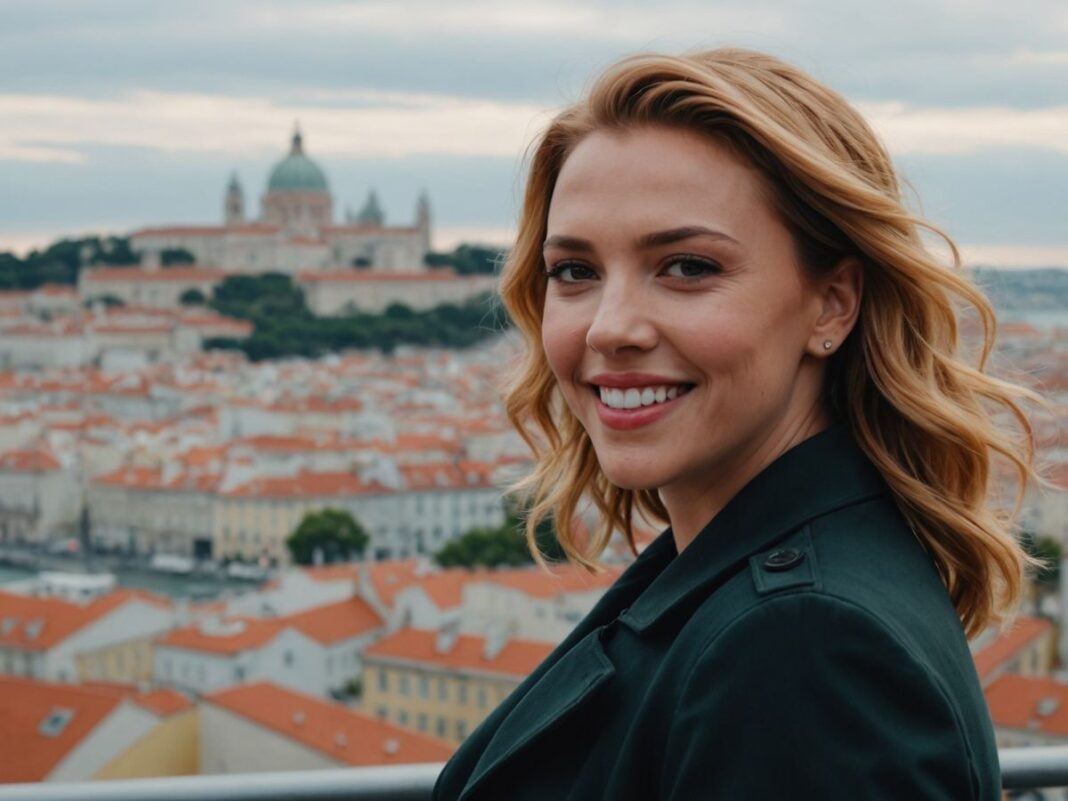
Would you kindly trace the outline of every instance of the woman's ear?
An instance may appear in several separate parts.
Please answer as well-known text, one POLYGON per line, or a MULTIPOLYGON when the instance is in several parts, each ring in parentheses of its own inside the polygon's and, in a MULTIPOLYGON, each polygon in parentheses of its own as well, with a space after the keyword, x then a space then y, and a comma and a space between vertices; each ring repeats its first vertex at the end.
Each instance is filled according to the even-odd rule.
POLYGON ((821 312, 815 323, 808 345, 810 353, 826 356, 834 353, 852 330, 859 313, 863 287, 863 261, 857 256, 843 257, 828 276, 818 279, 816 283, 818 290, 821 312))

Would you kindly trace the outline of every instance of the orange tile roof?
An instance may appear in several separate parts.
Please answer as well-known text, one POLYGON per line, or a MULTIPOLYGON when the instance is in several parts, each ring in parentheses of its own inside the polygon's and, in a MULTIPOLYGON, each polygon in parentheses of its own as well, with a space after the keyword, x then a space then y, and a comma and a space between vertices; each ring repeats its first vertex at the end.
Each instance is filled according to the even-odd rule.
POLYGON ((273 640, 285 627, 284 620, 276 618, 259 618, 240 616, 225 619, 219 628, 218 633, 212 633, 211 623, 206 621, 204 625, 196 624, 171 630, 155 640, 155 645, 225 655, 234 655, 244 651, 258 649, 273 640))
POLYGON ((128 698, 135 703, 162 718, 167 717, 178 712, 191 708, 193 704, 190 698, 178 691, 167 688, 160 688, 141 692, 136 685, 98 681, 80 682, 79 687, 109 695, 116 698, 128 698))
POLYGON ((202 700, 231 711, 266 728, 303 744, 339 762, 355 766, 423 763, 445 761, 454 751, 453 745, 427 735, 396 726, 355 710, 267 682, 256 682, 236 686, 205 695, 202 700))
POLYGON ((53 283, 47 283, 42 285, 35 290, 35 294, 39 294, 60 296, 72 296, 77 294, 76 288, 70 285, 57 284, 53 283))
POLYGON ((193 704, 189 698, 176 690, 165 688, 161 688, 138 694, 133 699, 136 703, 161 717, 167 717, 181 711, 191 708, 193 704))
POLYGON ((3 700, 0 718, 0 782, 5 783, 43 781, 59 763, 122 703, 122 699, 102 692, 73 685, 47 682, 5 675, 0 677, 0 696, 3 700), (57 707, 73 711, 73 715, 55 737, 40 732, 41 725, 57 707))
POLYGON ((544 598, 552 598, 564 593, 584 592, 605 589, 613 584, 623 571, 623 567, 614 565, 606 567, 605 571, 599 575, 591 575, 582 567, 568 563, 552 564, 552 573, 547 573, 538 566, 496 569, 476 577, 480 580, 487 580, 497 584, 511 588, 533 597, 544 598))
POLYGON ((321 226, 319 230, 324 234, 369 233, 382 233, 387 232, 392 233, 407 232, 414 233, 419 231, 419 228, 414 226, 389 226, 372 223, 351 223, 342 225, 333 225, 321 226))
POLYGON ((451 649, 444 653, 436 651, 437 631, 409 627, 401 629, 371 645, 364 652, 364 659, 382 658, 402 660, 454 670, 474 670, 520 677, 526 676, 550 654, 556 644, 549 642, 511 638, 493 659, 486 659, 483 654, 486 638, 478 635, 460 634, 451 649))
POLYGON ((1009 630, 1000 635, 972 656, 980 679, 985 679, 997 668, 1040 637, 1053 629, 1053 624, 1047 619, 1020 615, 1009 630))
POLYGON ((298 283, 352 283, 382 281, 386 282, 441 281, 471 281, 474 277, 458 275, 451 271, 439 270, 432 271, 392 272, 370 269, 362 271, 358 270, 334 271, 302 271, 297 276, 298 283))
POLYGON ((294 476, 275 477, 271 476, 257 477, 246 483, 221 492, 220 495, 252 497, 314 497, 382 493, 392 491, 376 482, 363 482, 354 474, 348 471, 312 471, 302 470, 294 476))
POLYGON ((131 239, 150 236, 220 236, 226 233, 225 227, 216 225, 206 226, 183 225, 179 226, 156 227, 139 229, 130 234, 131 239))
POLYGON ((427 595, 440 610, 459 606, 462 601, 462 591, 464 584, 488 574, 485 570, 470 570, 466 568, 447 568, 417 578, 416 583, 427 595))
POLYGON ((0 454, 0 470, 13 472, 34 473, 54 472, 62 469, 62 465, 56 457, 44 449, 15 449, 0 454))
POLYGON ((0 590, 0 645, 28 651, 42 651, 52 647, 86 626, 131 601, 140 600, 162 608, 171 608, 169 601, 146 591, 120 588, 83 605, 53 597, 39 597, 25 596, 0 590))
POLYGON ((282 618, 288 623, 309 637, 322 644, 327 645, 364 634, 382 626, 384 622, 365 600, 357 596, 340 602, 320 606, 282 618))
POLYGON ((376 561, 369 565, 369 580, 376 594, 383 604, 392 608, 397 593, 409 586, 419 582, 421 577, 417 572, 418 562, 414 559, 376 561))
POLYGON ((1036 677, 1007 673, 994 680, 984 691, 993 722, 998 727, 1026 730, 1033 733, 1053 736, 1068 737, 1068 684, 1046 677, 1036 677), (1049 712, 1043 715, 1040 703, 1049 707, 1049 712))
POLYGON ((83 281, 94 282, 122 281, 147 282, 161 282, 222 281, 226 275, 222 270, 203 267, 162 267, 157 270, 150 270, 133 268, 92 268, 85 271, 81 277, 83 281))

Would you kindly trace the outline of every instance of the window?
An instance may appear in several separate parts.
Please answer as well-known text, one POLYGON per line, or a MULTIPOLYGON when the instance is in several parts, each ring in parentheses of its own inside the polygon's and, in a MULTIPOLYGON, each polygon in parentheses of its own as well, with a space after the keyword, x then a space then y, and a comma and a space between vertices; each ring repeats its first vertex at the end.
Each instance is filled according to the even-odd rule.
POLYGON ((384 720, 388 717, 388 712, 387 708, 383 706, 379 706, 376 711, 378 717, 384 720))
POLYGON ((294 662, 294 653, 290 650, 286 650, 284 654, 284 664, 287 666, 292 666, 294 662))
POLYGON ((458 738, 462 739, 466 737, 466 721, 462 720, 458 720, 456 723, 456 733, 458 738))
POLYGON ((446 735, 446 721, 444 717, 438 716, 436 723, 436 732, 437 736, 444 738, 446 735))
POLYGON ((38 732, 43 735, 51 737, 57 737, 65 729, 67 724, 74 716, 76 710, 54 706, 38 727, 38 732))
POLYGON ((235 666, 234 673, 234 677, 235 681, 240 681, 244 680, 245 676, 245 668, 239 665, 235 666))
POLYGON ((388 691, 389 687, 389 678, 386 670, 383 668, 378 670, 378 687, 380 691, 388 691))
POLYGON ((444 677, 438 677, 438 700, 447 700, 448 693, 447 692, 447 686, 446 681, 444 677))
POLYGON ((417 728, 421 731, 426 731, 428 726, 428 718, 427 714, 423 713, 419 713, 417 717, 417 728))
POLYGON ((429 698, 429 680, 427 676, 421 674, 418 679, 419 687, 419 696, 422 698, 429 698))
POLYGON ((408 713, 404 710, 400 710, 397 716, 399 725, 406 725, 408 722, 408 713))
POLYGON ((485 708, 487 704, 487 697, 486 690, 484 686, 480 686, 478 689, 478 704, 480 708, 485 708))
POLYGON ((399 690, 400 694, 405 695, 409 695, 409 677, 407 673, 401 673, 399 677, 399 690))
POLYGON ((465 681, 461 680, 458 686, 458 702, 462 704, 467 704, 467 686, 465 681))

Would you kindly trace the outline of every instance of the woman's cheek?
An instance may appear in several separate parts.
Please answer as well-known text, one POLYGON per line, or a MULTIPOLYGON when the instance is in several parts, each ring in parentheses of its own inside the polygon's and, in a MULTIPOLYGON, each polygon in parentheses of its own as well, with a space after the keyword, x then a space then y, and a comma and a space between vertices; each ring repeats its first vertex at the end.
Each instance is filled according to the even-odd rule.
POLYGON ((583 350, 585 346, 585 332, 580 322, 547 311, 543 317, 542 332, 542 345, 551 370, 559 382, 566 382, 578 377, 576 374, 580 366, 583 350))

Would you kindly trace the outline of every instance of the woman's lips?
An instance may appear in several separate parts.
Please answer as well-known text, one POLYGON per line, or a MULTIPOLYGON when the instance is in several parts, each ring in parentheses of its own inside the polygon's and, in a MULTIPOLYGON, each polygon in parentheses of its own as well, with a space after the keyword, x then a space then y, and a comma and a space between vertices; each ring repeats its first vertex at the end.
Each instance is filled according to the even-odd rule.
POLYGON ((631 409, 617 409, 608 406, 601 401, 599 390, 595 385, 590 385, 599 418, 604 425, 617 430, 630 430, 647 425, 659 419, 677 406, 693 389, 695 385, 688 385, 673 399, 631 409))

